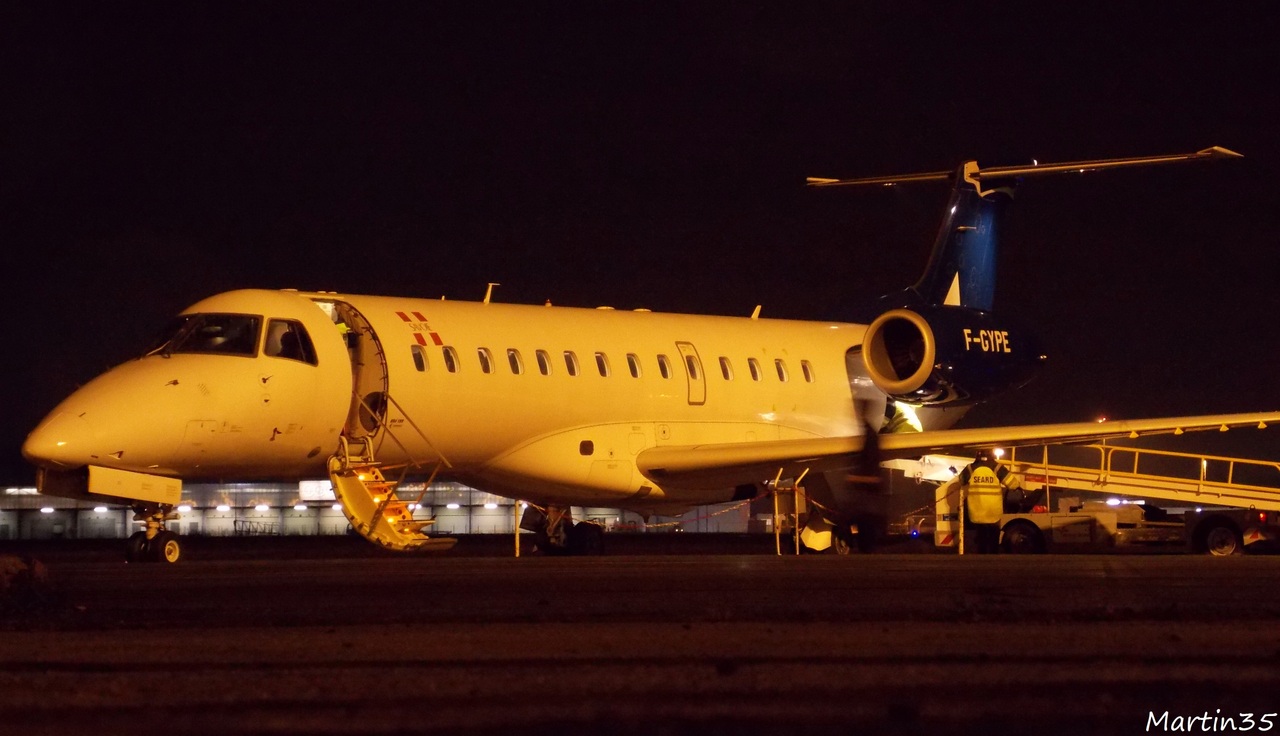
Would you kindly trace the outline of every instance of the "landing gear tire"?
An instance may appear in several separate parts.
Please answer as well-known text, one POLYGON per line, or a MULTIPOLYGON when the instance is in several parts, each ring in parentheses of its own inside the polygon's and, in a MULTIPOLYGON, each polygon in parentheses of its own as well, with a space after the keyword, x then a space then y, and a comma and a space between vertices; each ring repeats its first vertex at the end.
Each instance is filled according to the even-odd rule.
POLYGON ((1208 529, 1205 536, 1205 552, 1212 556, 1229 556, 1240 554, 1243 550, 1243 541, 1239 532, 1227 524, 1216 524, 1208 529))
POLYGON ((1039 554, 1045 551, 1044 539, 1039 529, 1032 524, 1024 522, 1012 522, 1003 529, 1003 538, 1000 544, 1001 549, 1006 553, 1013 554, 1039 554))
POLYGON ((149 547, 151 559, 158 562, 175 563, 180 559, 182 552, 178 535, 168 530, 161 530, 151 541, 149 547))
POLYGON ((126 542, 125 549, 125 561, 129 563, 148 561, 148 554, 149 546, 145 531, 138 531, 131 535, 126 542))
POLYGON ((177 562, 182 554, 178 534, 165 529, 165 522, 179 518, 178 514, 172 512, 172 505, 140 503, 134 506, 134 520, 144 523, 147 529, 139 531, 130 536, 126 543, 125 557, 127 562, 177 562))
POLYGON ((603 555, 604 539, 604 532, 603 527, 597 524, 584 522, 577 522, 568 531, 568 545, 569 553, 575 555, 603 555))

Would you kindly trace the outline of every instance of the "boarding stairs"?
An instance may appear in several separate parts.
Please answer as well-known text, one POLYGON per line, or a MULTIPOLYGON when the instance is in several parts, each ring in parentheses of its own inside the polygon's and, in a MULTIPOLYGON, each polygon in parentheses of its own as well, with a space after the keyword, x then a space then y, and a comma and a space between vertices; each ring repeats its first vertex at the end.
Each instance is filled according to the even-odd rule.
POLYGON ((370 435, 356 437, 343 435, 340 439, 340 450, 328 460, 328 470, 335 495, 352 527, 365 538, 385 548, 398 551, 444 550, 455 546, 457 539, 428 536, 426 529, 435 523, 435 519, 416 519, 415 513, 423 496, 441 468, 448 464, 442 460, 437 462, 422 490, 415 499, 401 498, 398 491, 411 465, 385 466, 374 458, 374 437, 370 435), (399 470, 398 478, 390 479, 385 474, 399 470))
POLYGON ((1169 501, 1190 505, 1249 508, 1266 511, 1280 511, 1280 463, 1268 461, 1100 444, 1071 447, 1048 445, 1013 448, 1002 462, 1023 477, 1024 488, 1083 491, 1120 496, 1169 501))

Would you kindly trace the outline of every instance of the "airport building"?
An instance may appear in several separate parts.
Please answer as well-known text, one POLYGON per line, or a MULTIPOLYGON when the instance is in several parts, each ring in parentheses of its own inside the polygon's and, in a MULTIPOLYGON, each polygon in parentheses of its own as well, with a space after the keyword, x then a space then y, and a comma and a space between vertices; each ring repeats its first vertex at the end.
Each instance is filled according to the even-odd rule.
MULTIPOLYGON (((179 519, 168 523, 170 529, 181 535, 233 536, 238 535, 337 535, 349 533, 349 525, 327 479, 284 484, 184 484, 179 519)), ((0 495, 0 540, 51 539, 125 538, 142 527, 130 508, 116 504, 97 504, 41 494, 31 487, 9 487, 0 495)), ((405 482, 400 489, 401 499, 416 498, 415 517, 435 520, 430 533, 437 536, 514 533, 523 504, 457 483, 441 482, 427 486, 405 482)), ((590 519, 611 531, 743 532, 766 529, 753 521, 750 503, 699 507, 679 517, 650 517, 647 521, 636 513, 607 508, 573 507, 574 520, 590 519)))

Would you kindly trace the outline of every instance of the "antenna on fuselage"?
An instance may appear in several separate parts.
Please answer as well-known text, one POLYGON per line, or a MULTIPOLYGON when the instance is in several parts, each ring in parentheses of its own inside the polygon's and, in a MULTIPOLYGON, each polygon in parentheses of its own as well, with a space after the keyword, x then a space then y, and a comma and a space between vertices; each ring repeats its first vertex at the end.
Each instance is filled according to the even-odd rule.
POLYGON ((497 282, 487 282, 487 289, 483 301, 484 305, 490 303, 491 298, 493 290, 495 286, 500 286, 501 284, 497 282))

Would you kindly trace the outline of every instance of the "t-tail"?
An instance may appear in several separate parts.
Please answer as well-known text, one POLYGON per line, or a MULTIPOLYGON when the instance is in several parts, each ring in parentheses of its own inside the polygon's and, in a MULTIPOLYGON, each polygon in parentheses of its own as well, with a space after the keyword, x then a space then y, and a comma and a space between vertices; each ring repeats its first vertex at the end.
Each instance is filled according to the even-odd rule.
POLYGON ((977 402, 1029 382, 1045 359, 1038 339, 1014 318, 993 313, 1001 226, 1018 184, 1028 178, 1053 174, 1087 173, 1106 169, 1240 157, 1235 152, 1216 146, 1193 153, 1016 166, 982 167, 975 161, 966 161, 955 170, 859 179, 808 179, 809 186, 897 185, 925 181, 951 180, 952 188, 926 269, 916 284, 882 298, 882 311, 869 325, 861 350, 868 377, 891 399, 919 406, 963 405, 977 402))

